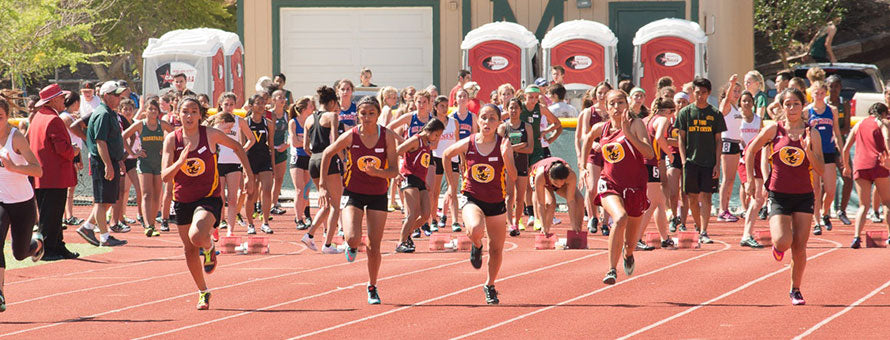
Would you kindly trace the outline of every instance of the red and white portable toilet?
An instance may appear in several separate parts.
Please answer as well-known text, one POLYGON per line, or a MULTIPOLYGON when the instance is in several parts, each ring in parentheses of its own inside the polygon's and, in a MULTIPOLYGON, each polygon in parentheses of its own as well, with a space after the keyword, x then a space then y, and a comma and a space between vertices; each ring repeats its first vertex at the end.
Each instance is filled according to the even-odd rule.
POLYGON ((556 26, 547 33, 541 43, 543 54, 543 65, 547 65, 543 73, 548 81, 553 81, 549 68, 558 65, 563 67, 566 71, 564 80, 567 88, 574 88, 583 89, 590 88, 604 80, 616 85, 616 66, 615 61, 618 39, 608 27, 598 22, 586 20, 575 20, 562 23, 556 26))
POLYGON ((462 53, 463 67, 471 71, 473 81, 477 82, 480 86, 479 98, 485 101, 490 93, 503 83, 511 83, 517 90, 534 81, 532 59, 537 51, 538 41, 534 34, 521 25, 509 22, 495 22, 483 25, 467 33, 461 45, 462 53))
POLYGON ((638 30, 633 40, 634 50, 634 65, 633 72, 634 82, 648 93, 648 98, 653 98, 657 80, 661 77, 666 76, 672 77, 675 84, 682 84, 692 81, 696 76, 707 77, 707 37, 698 23, 681 19, 669 18, 651 22, 638 30))
MULTIPOLYGON (((215 29, 202 29, 216 33, 223 45, 223 50, 225 58, 225 67, 224 72, 226 80, 226 90, 234 93, 237 96, 236 107, 241 107, 245 101, 244 86, 243 46, 239 37, 236 33, 215 29)), ((213 98, 214 101, 219 98, 213 98)))
POLYGON ((185 74, 187 79, 187 88, 198 94, 207 94, 214 105, 217 98, 226 91, 225 58, 222 43, 216 35, 197 29, 195 30, 179 30, 168 32, 158 39, 150 39, 147 47, 143 52, 143 93, 160 95, 173 88, 173 76, 179 73, 185 74))

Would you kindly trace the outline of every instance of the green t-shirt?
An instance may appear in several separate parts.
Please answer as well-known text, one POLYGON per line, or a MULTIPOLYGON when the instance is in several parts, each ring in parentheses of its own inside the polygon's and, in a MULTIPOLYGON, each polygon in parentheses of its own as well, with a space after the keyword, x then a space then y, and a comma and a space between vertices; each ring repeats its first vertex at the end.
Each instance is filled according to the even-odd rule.
POLYGON ((716 165, 717 153, 717 147, 715 139, 715 135, 726 131, 725 121, 723 116, 714 106, 710 105, 703 109, 699 108, 694 103, 681 109, 675 122, 675 128, 682 131, 686 131, 686 143, 685 145, 686 161, 704 167, 713 167, 716 165))
POLYGON ((111 161, 119 161, 123 159, 124 155, 123 142, 120 122, 117 114, 103 103, 94 110, 90 116, 86 132, 86 142, 90 155, 97 158, 101 158, 96 144, 96 140, 102 140, 106 142, 111 161))
POLYGON ((755 108, 758 109, 763 107, 767 107, 769 103, 767 94, 762 91, 759 91, 758 93, 754 95, 755 104, 755 108))

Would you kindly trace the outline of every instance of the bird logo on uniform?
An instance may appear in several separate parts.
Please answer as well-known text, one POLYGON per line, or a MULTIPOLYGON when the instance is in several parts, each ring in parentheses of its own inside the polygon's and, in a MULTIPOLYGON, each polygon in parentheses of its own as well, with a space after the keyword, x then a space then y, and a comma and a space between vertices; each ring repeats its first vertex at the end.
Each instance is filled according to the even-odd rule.
POLYGON ((785 146, 779 150, 779 157, 781 161, 785 164, 789 166, 795 167, 800 166, 805 158, 804 155, 804 151, 799 148, 791 146, 785 146))
POLYGON ((610 163, 617 163, 624 159, 625 153, 623 147, 620 143, 609 143, 602 146, 602 150, 603 156, 604 154, 604 159, 610 163))
POLYGON ((429 153, 423 153, 420 160, 420 164, 425 168, 428 168, 429 166, 431 157, 429 153))
POLYGON ((199 158, 188 158, 185 162, 181 167, 181 171, 185 174, 190 177, 194 177, 202 175, 205 171, 205 164, 203 160, 199 158))
POLYGON ((371 168, 381 169, 381 163, 380 159, 375 156, 367 155, 369 156, 363 156, 358 159, 356 163, 359 169, 364 172, 371 168))
POLYGON ((476 182, 481 183, 486 183, 491 182, 494 178, 494 169, 491 165, 485 164, 475 164, 470 168, 471 175, 476 182))

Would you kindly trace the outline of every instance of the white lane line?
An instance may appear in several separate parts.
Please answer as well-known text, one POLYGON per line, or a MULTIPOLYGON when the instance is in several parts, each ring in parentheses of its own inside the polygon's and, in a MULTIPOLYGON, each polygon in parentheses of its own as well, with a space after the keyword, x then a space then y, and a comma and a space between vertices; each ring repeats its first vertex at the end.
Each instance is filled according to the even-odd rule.
MULTIPOLYGON (((343 323, 313 332, 303 334, 289 339, 298 339, 313 336, 333 330, 359 323, 408 309, 459 294, 475 289, 479 289, 480 285, 474 285, 469 287, 425 300, 406 306, 358 319, 343 323)), ((601 251, 591 254, 571 260, 563 261, 558 263, 508 276, 497 280, 497 282, 502 282, 507 280, 550 269, 563 265, 575 262, 592 257, 609 253, 606 251, 601 251)))
POLYGON ((890 281, 887 281, 882 285, 863 297, 848 306, 842 310, 834 314, 818 323, 806 331, 795 337, 794 340, 798 340, 808 336, 825 325, 853 309, 855 307, 861 304, 883 290, 890 287, 890 281))
POLYGON ((730 249, 731 247, 729 244, 718 240, 713 240, 723 244, 724 248, 708 252, 688 259, 665 266, 649 272, 620 281, 613 285, 609 285, 570 299, 558 303, 553 305, 529 312, 476 331, 468 333, 452 338, 453 339, 461 339, 476 335, 511 323, 555 308, 599 293, 627 283, 689 262, 730 249))
MULTIPOLYGON (((77 272, 73 272, 59 275, 47 276, 40 276, 32 278, 10 282, 6 282, 4 286, 9 286, 31 282, 39 280, 60 278, 83 274, 115 269, 124 268, 142 265, 145 264, 154 263, 157 261, 138 261, 140 262, 130 263, 118 266, 110 267, 106 267, 77 272)), ((180 258, 184 255, 174 255, 176 256, 164 257, 156 260, 167 260, 180 258)), ((7 275, 14 274, 20 269, 16 269, 7 271, 7 275)), ((62 263, 61 261, 56 263, 62 263)), ((52 265, 51 263, 46 265, 52 265)))
MULTIPOLYGON (((630 333, 617 339, 623 340, 640 334, 654 328, 695 311, 705 306, 734 294, 764 280, 790 269, 790 266, 783 266, 783 268, 762 276, 756 279, 750 281, 736 288, 709 300, 688 309, 684 311, 673 315, 630 333)), ((820 238, 819 240, 826 241, 834 244, 836 246, 828 250, 808 257, 806 262, 808 262, 824 255, 836 251, 843 245, 834 241, 820 238)))

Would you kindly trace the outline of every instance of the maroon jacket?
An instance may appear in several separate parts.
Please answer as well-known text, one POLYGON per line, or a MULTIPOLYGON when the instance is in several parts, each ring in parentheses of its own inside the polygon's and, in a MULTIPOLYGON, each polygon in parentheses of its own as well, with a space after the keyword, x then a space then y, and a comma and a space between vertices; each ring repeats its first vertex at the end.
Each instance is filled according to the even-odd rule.
POLYGON ((44 170, 43 177, 33 179, 35 189, 68 188, 76 185, 76 173, 73 163, 73 159, 75 155, 75 150, 72 145, 68 131, 63 121, 54 109, 44 105, 36 113, 30 124, 28 136, 30 147, 44 170))

